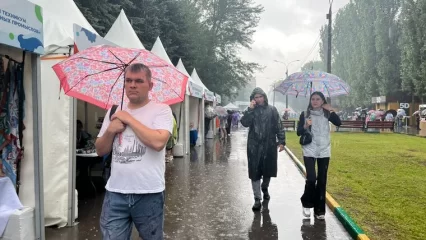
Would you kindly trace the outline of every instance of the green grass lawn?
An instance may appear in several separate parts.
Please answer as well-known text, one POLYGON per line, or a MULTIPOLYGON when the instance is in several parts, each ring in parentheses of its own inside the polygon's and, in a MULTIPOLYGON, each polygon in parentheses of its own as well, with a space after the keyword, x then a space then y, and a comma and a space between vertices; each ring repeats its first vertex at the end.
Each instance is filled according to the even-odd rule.
MULTIPOLYGON (((327 190, 360 226, 371 239, 383 240, 394 239, 412 240, 417 239, 426 240, 426 139, 412 136, 388 133, 375 134, 363 133, 332 133, 332 153, 329 170, 327 190)), ((301 147, 298 142, 299 137, 293 132, 287 132, 287 145, 296 156, 303 162, 301 147)))

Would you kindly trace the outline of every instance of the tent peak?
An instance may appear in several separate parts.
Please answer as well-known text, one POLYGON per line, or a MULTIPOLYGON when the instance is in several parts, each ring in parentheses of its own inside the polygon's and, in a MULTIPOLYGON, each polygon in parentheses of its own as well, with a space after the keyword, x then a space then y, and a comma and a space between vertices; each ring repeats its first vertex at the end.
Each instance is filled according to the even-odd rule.
POLYGON ((29 1, 40 6, 43 10, 43 18, 44 42, 45 52, 55 52, 62 47, 67 47, 74 44, 74 32, 73 25, 77 24, 94 33, 97 34, 96 30, 92 27, 85 17, 81 12, 73 0, 31 0, 29 1))
POLYGON ((170 64, 173 65, 164 47, 160 38, 161 37, 157 37, 157 39, 154 44, 151 50, 152 54, 153 53, 170 64))
POLYGON ((209 91, 202 81, 201 80, 195 68, 194 68, 192 72, 191 77, 194 81, 194 82, 199 84, 200 85, 205 89, 209 91))
POLYGON ((176 68, 184 74, 191 78, 192 81, 192 79, 186 69, 181 59, 179 59, 178 64, 177 63, 176 68))
POLYGON ((105 39, 114 43, 122 47, 131 48, 141 49, 145 49, 139 38, 133 28, 130 22, 125 13, 124 9, 121 10, 119 15, 105 36, 105 39))

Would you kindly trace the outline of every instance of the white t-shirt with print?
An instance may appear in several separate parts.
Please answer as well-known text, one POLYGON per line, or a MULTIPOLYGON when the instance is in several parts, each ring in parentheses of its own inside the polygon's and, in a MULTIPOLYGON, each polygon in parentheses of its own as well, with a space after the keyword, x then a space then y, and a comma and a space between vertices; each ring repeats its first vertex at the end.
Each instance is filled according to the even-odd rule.
MULTIPOLYGON (((113 142, 113 149, 111 167, 111 175, 106 185, 108 191, 126 194, 136 194, 157 193, 165 190, 165 150, 157 151, 144 145, 138 138, 128 125, 121 136, 117 134, 113 142)), ((129 109, 123 105, 123 111, 127 112, 148 128, 161 130, 166 130, 171 133, 173 128, 173 116, 170 108, 168 105, 152 102, 138 109, 129 109)), ((106 115, 101 129, 97 137, 102 137, 110 123, 109 115, 110 109, 106 115)))

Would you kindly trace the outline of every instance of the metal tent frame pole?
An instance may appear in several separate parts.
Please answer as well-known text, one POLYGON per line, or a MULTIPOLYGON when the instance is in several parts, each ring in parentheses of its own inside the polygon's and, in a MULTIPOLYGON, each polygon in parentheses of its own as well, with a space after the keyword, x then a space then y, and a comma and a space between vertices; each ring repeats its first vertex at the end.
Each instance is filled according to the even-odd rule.
POLYGON ((75 199, 76 193, 75 195, 76 185, 76 140, 75 142, 76 136, 76 131, 74 130, 76 127, 77 105, 77 100, 73 98, 70 98, 69 121, 69 127, 70 125, 69 134, 69 144, 70 148, 69 153, 69 159, 68 192, 68 217, 67 226, 70 227, 77 225, 75 221, 75 199))
POLYGON ((32 80, 32 97, 33 119, 33 139, 34 161, 34 181, 35 203, 35 234, 36 240, 45 240, 44 221, 44 195, 43 174, 42 133, 42 111, 41 107, 42 105, 40 95, 41 97, 41 76, 40 71, 41 67, 40 60, 40 56, 35 54, 31 54, 32 80))

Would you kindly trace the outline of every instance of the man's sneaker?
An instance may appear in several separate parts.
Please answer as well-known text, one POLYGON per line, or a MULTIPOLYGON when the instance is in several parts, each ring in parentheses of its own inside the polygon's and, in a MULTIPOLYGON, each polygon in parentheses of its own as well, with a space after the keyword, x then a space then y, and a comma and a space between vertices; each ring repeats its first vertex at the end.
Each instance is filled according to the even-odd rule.
POLYGON ((260 199, 255 199, 255 202, 252 208, 253 211, 260 211, 261 209, 261 203, 260 199))
POLYGON ((306 218, 310 218, 311 214, 310 208, 303 208, 303 216, 306 218))
POLYGON ((315 214, 316 219, 321 220, 325 220, 325 215, 323 214, 317 215, 315 214))
POLYGON ((262 189, 263 195, 263 199, 266 200, 270 200, 270 196, 267 188, 263 188, 265 189, 262 189))

